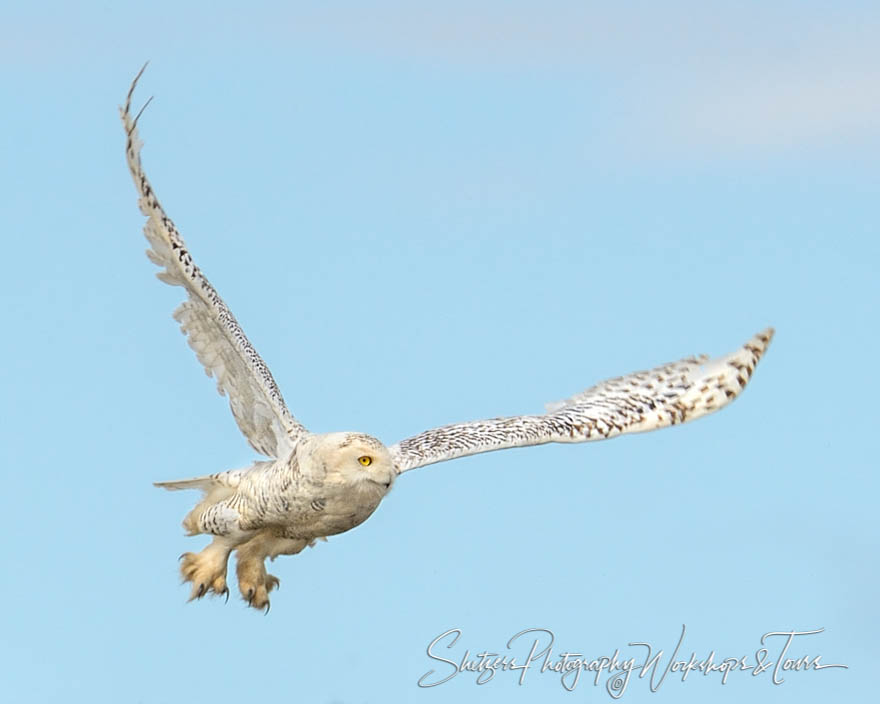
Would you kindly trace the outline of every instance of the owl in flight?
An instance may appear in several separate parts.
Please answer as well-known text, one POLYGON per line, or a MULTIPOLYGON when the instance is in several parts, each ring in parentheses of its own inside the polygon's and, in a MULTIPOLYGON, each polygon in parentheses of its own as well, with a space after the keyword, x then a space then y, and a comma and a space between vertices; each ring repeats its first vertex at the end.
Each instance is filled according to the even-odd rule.
POLYGON ((363 522, 374 512, 402 472, 431 464, 483 452, 555 442, 571 443, 600 440, 627 433, 647 431, 690 421, 724 407, 744 389, 773 335, 772 328, 759 333, 732 354, 710 360, 705 356, 689 358, 602 382, 563 401, 547 405, 546 413, 460 423, 429 430, 389 446, 366 434, 356 432, 310 433, 289 411, 271 373, 216 290, 193 261, 178 230, 162 208, 141 166, 137 119, 131 115, 131 99, 142 70, 132 84, 120 113, 126 134, 126 159, 139 196, 139 207, 147 219, 144 231, 150 246, 146 255, 162 269, 156 276, 166 283, 183 287, 188 297, 173 314, 207 373, 216 377, 219 392, 228 397, 234 419, 252 447, 267 458, 248 467, 194 478, 155 484, 170 490, 200 490, 203 496, 182 522, 189 535, 210 534, 214 540, 202 551, 181 556, 181 577, 192 584, 191 600, 209 594, 228 594, 226 577, 229 554, 237 550, 237 578, 241 595, 251 607, 269 610, 269 594, 280 582, 265 570, 265 558, 296 554, 321 539, 350 530, 363 522))

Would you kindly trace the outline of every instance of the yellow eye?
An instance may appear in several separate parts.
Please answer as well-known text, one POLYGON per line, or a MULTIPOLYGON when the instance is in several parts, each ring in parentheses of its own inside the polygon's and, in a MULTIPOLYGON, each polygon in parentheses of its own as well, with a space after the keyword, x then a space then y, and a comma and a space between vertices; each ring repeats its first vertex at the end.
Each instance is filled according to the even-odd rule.
POLYGON ((371 457, 369 456, 362 456, 358 458, 358 462, 363 466, 367 466, 371 465, 372 461, 373 461, 371 457))

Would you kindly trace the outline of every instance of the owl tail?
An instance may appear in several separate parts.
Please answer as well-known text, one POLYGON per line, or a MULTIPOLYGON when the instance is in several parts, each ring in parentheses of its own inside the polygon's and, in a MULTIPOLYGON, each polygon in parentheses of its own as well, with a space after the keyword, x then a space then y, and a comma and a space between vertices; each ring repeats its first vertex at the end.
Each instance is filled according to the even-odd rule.
POLYGON ((185 490, 201 490, 207 492, 218 484, 217 479, 211 476, 204 476, 194 478, 181 480, 160 482, 154 482, 154 486, 172 491, 185 490))
POLYGON ((273 463, 258 462, 250 467, 242 469, 233 469, 214 474, 179 480, 160 482, 154 482, 154 486, 174 491, 181 490, 200 490, 208 494, 220 490, 233 490, 238 487, 243 477, 250 472, 265 465, 269 465, 273 463))
POLYGON ((238 479, 238 474, 231 472, 224 472, 219 474, 209 475, 188 479, 164 482, 154 482, 155 486, 173 491, 182 490, 201 490, 203 494, 202 498, 184 519, 183 525, 189 535, 194 535, 204 531, 201 522, 202 515, 210 507, 232 495, 235 490, 230 484, 229 479, 238 479))

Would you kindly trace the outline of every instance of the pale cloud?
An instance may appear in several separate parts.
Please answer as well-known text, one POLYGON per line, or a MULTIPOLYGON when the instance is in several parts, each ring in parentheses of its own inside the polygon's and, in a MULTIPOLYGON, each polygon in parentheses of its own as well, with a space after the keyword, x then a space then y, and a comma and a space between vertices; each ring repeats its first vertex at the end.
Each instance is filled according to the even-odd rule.
POLYGON ((13 18, 0 40, 0 61, 8 66, 76 61, 83 53, 102 54, 104 62, 128 54, 160 60, 182 49, 207 54, 221 47, 271 47, 274 53, 289 48, 321 55, 367 56, 395 63, 485 74, 544 73, 565 79, 607 118, 603 136, 636 155, 665 150, 693 153, 768 150, 815 143, 853 143, 877 146, 880 127, 880 8, 855 3, 767 2, 590 3, 586 2, 469 2, 355 1, 327 3, 267 3, 211 5, 201 10, 157 1, 152 11, 132 20, 119 7, 100 21, 71 9, 43 16, 13 18))
POLYGON ((679 129, 678 139, 687 139, 696 145, 722 143, 733 149, 755 147, 789 146, 833 140, 856 141, 870 140, 880 136, 880 75, 859 66, 848 68, 830 66, 811 71, 781 67, 762 67, 752 75, 743 73, 714 90, 686 96, 668 124, 671 130, 679 129))
POLYGON ((680 149, 719 151, 765 150, 826 141, 875 142, 880 136, 880 13, 869 8, 865 12, 829 10, 803 3, 725 7, 718 3, 611 6, 518 3, 491 5, 382 3, 296 14, 284 26, 284 30, 311 42, 407 62, 424 62, 479 72, 530 70, 561 73, 589 88, 593 79, 617 86, 603 98, 614 100, 615 126, 606 137, 628 139, 630 151, 680 149))

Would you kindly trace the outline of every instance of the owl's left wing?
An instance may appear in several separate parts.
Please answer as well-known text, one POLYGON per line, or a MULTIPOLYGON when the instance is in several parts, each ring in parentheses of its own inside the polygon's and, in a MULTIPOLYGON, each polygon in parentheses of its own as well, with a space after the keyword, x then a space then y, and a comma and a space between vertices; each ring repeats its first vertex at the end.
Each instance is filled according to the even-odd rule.
POLYGON ((131 85, 124 107, 120 111, 127 137, 126 160, 138 192, 140 209, 147 218, 144 233, 150 245, 147 254, 151 261, 163 269, 156 275, 166 283, 184 288, 188 297, 173 313, 208 375, 216 378, 219 393, 228 396, 230 407, 237 424, 253 448, 264 455, 275 458, 286 456, 306 429, 290 413, 271 373, 222 299, 192 258, 177 228, 164 211, 141 165, 140 154, 141 145, 136 126, 137 118, 131 116, 131 98, 138 80, 143 73, 143 68, 131 85))
POLYGON ((690 421, 720 409, 736 398, 745 387, 775 332, 769 328, 751 338, 736 352, 711 360, 707 356, 693 357, 602 382, 566 400, 548 405, 546 414, 499 418, 450 425, 426 431, 388 447, 398 472, 464 456, 508 448, 538 445, 552 442, 569 443, 607 439, 621 434, 647 431, 690 421))

